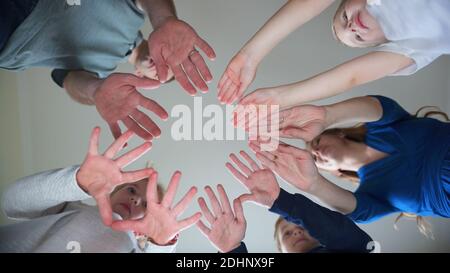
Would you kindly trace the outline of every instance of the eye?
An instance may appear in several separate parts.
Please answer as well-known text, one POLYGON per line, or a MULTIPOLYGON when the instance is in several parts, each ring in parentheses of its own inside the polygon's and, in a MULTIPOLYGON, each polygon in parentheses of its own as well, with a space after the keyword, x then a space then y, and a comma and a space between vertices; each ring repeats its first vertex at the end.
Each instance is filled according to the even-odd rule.
POLYGON ((143 203, 142 201, 142 206, 145 208, 147 208, 147 203, 145 200, 143 203))
POLYGON ((128 190, 129 193, 134 195, 135 193, 136 195, 136 191, 133 187, 129 187, 128 190))
POLYGON ((364 42, 364 41, 361 36, 357 34, 356 36, 356 40, 360 42, 364 42))
POLYGON ((345 21, 346 23, 348 21, 348 17, 346 11, 344 11, 343 14, 343 18, 345 21))
POLYGON ((289 236, 291 235, 291 231, 286 231, 284 234, 285 238, 287 236, 289 236))

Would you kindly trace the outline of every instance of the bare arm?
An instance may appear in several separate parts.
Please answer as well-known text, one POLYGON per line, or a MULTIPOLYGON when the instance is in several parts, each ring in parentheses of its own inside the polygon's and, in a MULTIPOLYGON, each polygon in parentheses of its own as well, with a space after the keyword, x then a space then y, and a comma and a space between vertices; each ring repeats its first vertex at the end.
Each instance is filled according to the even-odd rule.
POLYGON ((290 0, 276 13, 267 21, 264 25, 246 44, 243 48, 242 51, 246 52, 257 64, 281 41, 298 28, 318 15, 322 12, 334 2, 334 0, 290 0))
POLYGON ((358 97, 349 99, 344 101, 329 105, 324 106, 326 114, 325 115, 325 128, 338 127, 342 125, 351 124, 372 122, 378 120, 382 117, 383 113, 383 109, 378 99, 368 96, 358 97))
POLYGON ((343 214, 348 214, 354 211, 356 207, 357 203, 356 199, 353 193, 340 187, 333 183, 327 180, 327 179, 320 175, 318 180, 312 185, 314 185, 308 192, 318 198, 327 205, 333 209, 343 214))
POLYGON ((138 0, 137 2, 140 7, 148 14, 150 21, 154 29, 156 29, 163 24, 165 20, 171 17, 177 17, 176 10, 173 0, 138 0))
POLYGON ((78 102, 82 104, 91 105, 95 104, 94 96, 97 89, 99 88, 103 81, 91 73, 83 71, 73 71, 68 74, 64 80, 64 87, 67 92, 71 98, 78 102))

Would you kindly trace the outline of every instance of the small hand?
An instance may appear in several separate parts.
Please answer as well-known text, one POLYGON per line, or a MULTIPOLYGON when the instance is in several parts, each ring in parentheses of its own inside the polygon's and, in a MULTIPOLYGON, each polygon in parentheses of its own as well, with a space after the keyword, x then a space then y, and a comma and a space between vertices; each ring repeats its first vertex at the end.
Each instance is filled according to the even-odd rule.
POLYGON ((319 135, 325 130, 327 126, 326 121, 326 113, 325 108, 320 106, 306 105, 302 105, 280 112, 280 137, 291 138, 296 138, 301 139, 305 141, 311 141, 319 135))
POLYGON ((236 155, 232 154, 230 155, 230 159, 237 165, 240 171, 234 167, 231 163, 226 163, 226 166, 236 179, 244 185, 250 192, 249 194, 244 194, 239 197, 240 202, 253 202, 267 208, 270 208, 278 197, 280 192, 280 188, 275 176, 272 171, 266 168, 262 169, 258 165, 248 154, 241 150, 240 155, 246 160, 250 167, 246 166, 236 155))
POLYGON ((205 189, 214 212, 211 212, 203 198, 199 198, 198 202, 203 214, 210 225, 209 229, 201 220, 197 223, 197 226, 204 236, 208 238, 211 243, 222 253, 226 253, 231 251, 239 246, 245 236, 246 226, 246 222, 243 210, 242 205, 239 199, 235 199, 233 203, 234 207, 234 214, 227 195, 222 185, 218 185, 217 189, 219 193, 220 203, 212 190, 208 185, 205 189))
POLYGON ((169 184, 168 189, 161 202, 158 201, 157 188, 157 183, 158 175, 156 171, 150 176, 147 188, 147 208, 145 216, 139 220, 133 220, 117 221, 112 224, 112 229, 119 231, 132 231, 137 233, 144 234, 154 242, 159 245, 166 245, 179 233, 195 224, 200 219, 201 215, 199 212, 183 220, 176 220, 188 207, 197 192, 196 188, 192 187, 181 200, 175 205, 173 205, 174 198, 180 181, 181 173, 177 171, 173 175, 169 184))
POLYGON ((152 169, 145 169, 137 171, 123 172, 122 169, 136 160, 148 151, 151 147, 151 143, 147 142, 135 149, 120 157, 113 159, 129 139, 133 136, 133 132, 129 131, 125 133, 121 136, 107 149, 103 155, 98 154, 98 141, 100 132, 100 128, 96 126, 91 135, 88 153, 76 176, 79 186, 89 194, 96 199, 99 209, 101 217, 105 225, 111 225, 112 221, 112 210, 110 202, 110 195, 117 186, 122 184, 135 182, 143 179, 149 176, 153 171, 152 169))

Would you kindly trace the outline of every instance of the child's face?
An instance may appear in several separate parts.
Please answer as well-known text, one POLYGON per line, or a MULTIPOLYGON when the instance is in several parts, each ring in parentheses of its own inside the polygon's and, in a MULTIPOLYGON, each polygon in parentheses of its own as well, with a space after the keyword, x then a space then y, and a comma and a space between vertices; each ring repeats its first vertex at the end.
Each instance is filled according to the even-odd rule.
MULTIPOLYGON (((134 56, 135 56, 131 62, 135 65, 135 75, 139 77, 146 77, 155 80, 159 80, 157 73, 156 67, 152 59, 150 58, 149 53, 148 44, 146 40, 143 40, 139 46, 135 48, 134 53, 133 51, 134 56)), ((172 79, 174 75, 171 69, 169 67, 167 82, 172 79)))
POLYGON ((146 193, 147 181, 142 181, 137 183, 127 184, 112 194, 110 199, 113 212, 119 214, 123 220, 135 220, 140 219, 145 216, 146 206, 146 193))
POLYGON ((283 220, 280 224, 278 231, 279 240, 281 244, 281 248, 283 253, 305 253, 310 251, 320 245, 320 243, 308 233, 308 231, 299 226, 289 222, 283 220))
POLYGON ((375 46, 387 42, 387 40, 377 20, 370 14, 366 8, 366 0, 345 0, 336 13, 333 23, 333 28, 337 38, 340 41, 344 44, 350 47, 366 47, 375 46))

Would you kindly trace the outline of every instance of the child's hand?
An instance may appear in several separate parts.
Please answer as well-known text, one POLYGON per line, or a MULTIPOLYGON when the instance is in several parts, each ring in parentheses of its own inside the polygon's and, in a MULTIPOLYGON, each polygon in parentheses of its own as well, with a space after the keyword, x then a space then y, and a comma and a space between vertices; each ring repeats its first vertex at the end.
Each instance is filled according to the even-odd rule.
POLYGON ((147 142, 117 159, 113 159, 129 140, 133 135, 133 131, 128 131, 121 136, 107 149, 103 155, 98 154, 98 143, 100 132, 100 127, 95 127, 91 135, 88 154, 76 175, 76 179, 80 187, 96 199, 102 220, 105 225, 111 225, 112 221, 112 210, 110 202, 110 195, 117 185, 135 182, 143 179, 149 177, 153 170, 151 169, 145 169, 136 171, 124 172, 121 170, 126 166, 136 160, 148 151, 151 147, 151 143, 147 142))
POLYGON ((280 192, 280 188, 275 176, 271 170, 267 169, 261 169, 258 165, 248 154, 241 150, 240 154, 248 163, 250 167, 246 166, 236 155, 232 154, 230 155, 230 159, 237 165, 240 171, 235 168, 231 163, 227 163, 226 166, 236 179, 244 185, 250 192, 250 194, 244 194, 239 197, 240 202, 246 202, 248 201, 253 202, 267 208, 270 208, 278 197, 280 192))
POLYGON ((194 225, 200 218, 203 215, 199 212, 183 220, 178 221, 177 219, 188 207, 197 192, 196 188, 192 187, 181 200, 175 206, 173 203, 180 180, 181 173, 177 171, 173 175, 169 184, 168 189, 161 202, 158 201, 157 186, 158 173, 154 172, 150 177, 147 187, 147 208, 145 216, 139 220, 133 220, 117 221, 112 224, 112 229, 119 231, 133 231, 145 235, 158 245, 166 245, 180 232, 194 225))
POLYGON ((222 253, 226 253, 231 251, 239 246, 245 236, 246 226, 246 222, 243 210, 242 205, 239 199, 235 199, 233 203, 234 207, 234 214, 227 195, 222 185, 218 185, 217 188, 219 194, 220 204, 212 189, 208 186, 204 188, 209 198, 213 211, 212 213, 203 198, 199 198, 198 202, 203 214, 210 225, 209 229, 201 220, 197 222, 197 226, 205 237, 222 253))
POLYGON ((319 182, 321 177, 316 166, 312 155, 307 151, 282 143, 280 143, 277 150, 271 152, 261 151, 259 142, 255 141, 250 141, 250 147, 256 154, 256 156, 261 163, 269 168, 286 181, 295 187, 302 191, 312 193, 319 182))
POLYGON ((301 139, 305 141, 311 141, 325 130, 327 126, 326 119, 326 112, 325 108, 320 106, 306 105, 302 105, 280 112, 280 132, 278 136, 288 138, 296 138, 301 139))
POLYGON ((218 97, 219 101, 226 104, 231 104, 238 99, 240 99, 248 87, 253 81, 255 77, 257 68, 257 64, 251 60, 247 53, 239 52, 230 62, 227 67, 219 82, 218 87, 219 92, 218 97))

